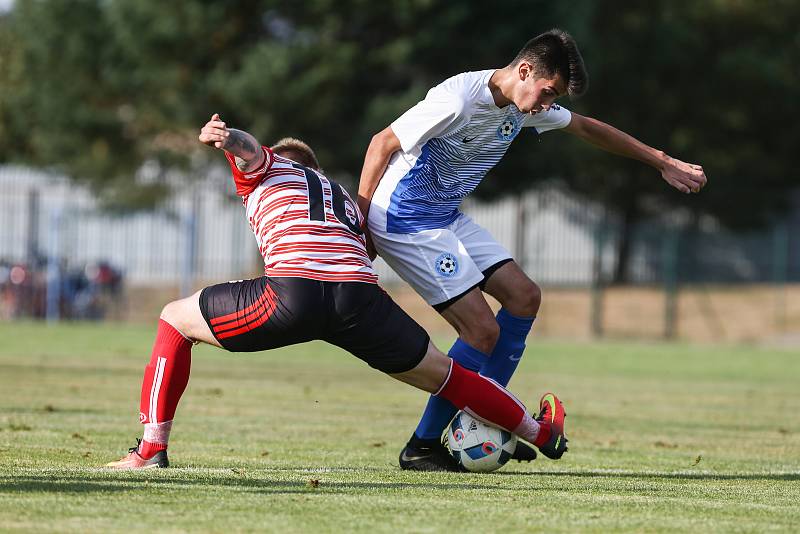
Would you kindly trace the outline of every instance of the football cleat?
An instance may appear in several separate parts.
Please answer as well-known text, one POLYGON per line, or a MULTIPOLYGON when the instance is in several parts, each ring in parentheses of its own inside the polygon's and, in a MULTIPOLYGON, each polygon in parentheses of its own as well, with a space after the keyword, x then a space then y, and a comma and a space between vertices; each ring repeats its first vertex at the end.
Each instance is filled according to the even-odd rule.
POLYGON ((529 462, 534 460, 538 457, 535 449, 518 439, 517 444, 511 459, 520 462, 529 462))
POLYGON ((138 469, 165 468, 169 466, 169 463, 166 450, 158 451, 154 456, 149 459, 145 459, 138 454, 138 448, 141 440, 137 439, 137 446, 130 448, 128 454, 119 460, 105 464, 105 467, 116 469, 138 469))
POLYGON ((550 429, 550 436, 547 442, 537 448, 548 458, 556 460, 561 458, 564 453, 568 450, 567 443, 568 441, 564 433, 564 420, 566 416, 562 402, 552 393, 547 393, 540 399, 540 411, 539 415, 536 419, 538 423, 548 425, 550 429))
POLYGON ((464 470, 456 461, 445 446, 440 443, 436 442, 427 447, 413 448, 407 444, 402 450, 399 457, 399 464, 402 470, 425 471, 438 471, 463 472, 464 470))

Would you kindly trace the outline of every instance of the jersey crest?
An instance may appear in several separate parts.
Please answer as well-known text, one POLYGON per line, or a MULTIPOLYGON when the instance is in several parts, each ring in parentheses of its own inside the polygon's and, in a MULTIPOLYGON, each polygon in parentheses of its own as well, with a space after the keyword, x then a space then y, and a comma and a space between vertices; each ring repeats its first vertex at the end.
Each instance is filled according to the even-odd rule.
POLYGON ((496 136, 499 141, 511 142, 516 137, 520 130, 520 126, 519 123, 513 115, 510 115, 505 118, 496 131, 496 136))

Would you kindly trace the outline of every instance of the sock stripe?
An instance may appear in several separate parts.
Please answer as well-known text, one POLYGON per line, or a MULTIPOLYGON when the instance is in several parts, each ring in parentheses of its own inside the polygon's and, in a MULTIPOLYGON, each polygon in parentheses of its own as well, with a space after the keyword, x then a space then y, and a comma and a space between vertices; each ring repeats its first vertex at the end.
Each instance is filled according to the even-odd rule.
POLYGON ((451 358, 450 362, 449 369, 446 377, 439 389, 434 393, 431 395, 435 396, 438 396, 446 386, 448 383, 450 379, 452 372, 454 362, 451 358))
POLYGON ((157 410, 159 394, 163 377, 166 361, 166 357, 158 357, 156 367, 155 376, 154 376, 150 394, 150 398, 149 417, 150 423, 157 423, 157 410))

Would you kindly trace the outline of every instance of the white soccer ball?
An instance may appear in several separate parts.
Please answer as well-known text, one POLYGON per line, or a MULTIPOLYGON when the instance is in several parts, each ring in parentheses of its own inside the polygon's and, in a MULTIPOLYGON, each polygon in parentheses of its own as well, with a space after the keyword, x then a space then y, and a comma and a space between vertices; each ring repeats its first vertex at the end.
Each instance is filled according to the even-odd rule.
POLYGON ((507 431, 485 423, 473 417, 464 411, 460 411, 455 417, 448 428, 448 442, 451 453, 457 462, 470 472, 492 472, 503 466, 511 459, 517 443, 517 436, 507 431))

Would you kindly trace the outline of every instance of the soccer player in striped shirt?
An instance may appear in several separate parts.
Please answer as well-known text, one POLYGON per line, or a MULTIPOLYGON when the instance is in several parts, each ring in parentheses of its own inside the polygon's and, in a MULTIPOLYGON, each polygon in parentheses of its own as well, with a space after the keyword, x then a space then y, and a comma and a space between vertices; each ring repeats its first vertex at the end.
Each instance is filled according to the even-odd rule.
MULTIPOLYGON (((443 354, 431 343, 428 334, 380 289, 365 247, 361 213, 344 189, 323 175, 313 151, 299 140, 283 140, 271 149, 260 145, 250 134, 230 128, 215 113, 201 130, 199 141, 224 151, 265 263, 264 277, 210 286, 185 299, 168 303, 162 311, 150 362, 145 368, 139 417, 144 426, 144 438, 121 459, 106 466, 119 469, 168 467, 167 447, 176 408, 189 380, 192 344, 202 342, 233 351, 260 351, 317 339, 340 346, 378 370, 429 393, 536 444, 544 454, 557 459, 567 447, 562 425, 565 415, 560 401, 552 393, 543 396, 535 419, 513 395, 493 381, 466 369, 443 354)), ((455 460, 448 456, 433 459, 456 470, 455 460)))
MULTIPOLYGON (((459 336, 448 354, 462 365, 506 386, 522 357, 526 340, 542 300, 540 288, 522 271, 505 248, 458 209, 461 201, 476 188, 487 172, 499 162, 514 139, 525 128, 538 134, 559 128, 612 153, 642 161, 656 169, 668 184, 684 193, 697 192, 707 183, 702 167, 675 159, 600 121, 572 113, 554 102, 563 95, 579 96, 586 90, 588 77, 574 38, 560 30, 551 30, 529 41, 507 67, 455 75, 428 91, 427 96, 372 139, 365 158, 358 195, 359 206, 367 218, 371 240, 383 259, 456 329, 459 336), (492 295, 503 306, 495 317, 482 292, 492 295)), ((440 397, 431 397, 419 424, 400 456, 401 468, 426 470, 432 462, 406 460, 438 454, 441 450, 440 435, 456 409, 440 397)), ((517 448, 516 459, 532 458, 532 450, 522 445, 517 448)))

